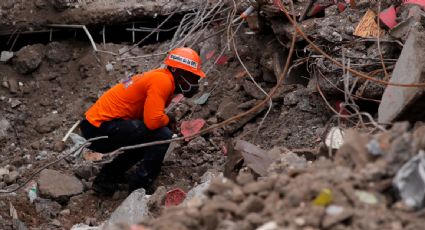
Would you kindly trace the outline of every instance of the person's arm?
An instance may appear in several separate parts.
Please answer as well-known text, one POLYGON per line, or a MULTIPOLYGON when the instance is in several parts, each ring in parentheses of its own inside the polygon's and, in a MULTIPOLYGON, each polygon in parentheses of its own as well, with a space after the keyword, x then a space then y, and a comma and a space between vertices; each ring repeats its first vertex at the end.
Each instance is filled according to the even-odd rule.
POLYGON ((148 89, 147 96, 144 107, 144 122, 147 128, 151 130, 157 129, 162 127, 167 126, 170 120, 169 118, 165 113, 165 109, 166 103, 172 89, 171 82, 168 82, 168 79, 163 78, 159 77, 152 81, 148 89))

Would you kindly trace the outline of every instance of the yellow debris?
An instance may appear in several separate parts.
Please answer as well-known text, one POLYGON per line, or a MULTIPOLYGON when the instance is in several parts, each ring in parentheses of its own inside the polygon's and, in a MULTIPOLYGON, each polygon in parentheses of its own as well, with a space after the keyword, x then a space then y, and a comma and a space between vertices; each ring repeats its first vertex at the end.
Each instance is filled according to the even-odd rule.
POLYGON ((323 189, 315 199, 314 198, 313 204, 319 206, 326 206, 332 202, 333 198, 332 191, 330 189, 326 188, 324 189, 323 189))

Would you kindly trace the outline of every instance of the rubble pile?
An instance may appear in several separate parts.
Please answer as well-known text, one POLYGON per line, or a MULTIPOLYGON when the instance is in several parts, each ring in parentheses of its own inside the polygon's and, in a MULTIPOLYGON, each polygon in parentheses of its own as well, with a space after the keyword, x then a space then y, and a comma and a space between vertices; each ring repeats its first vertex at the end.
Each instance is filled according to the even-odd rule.
MULTIPOLYGON (((267 176, 257 178, 247 170, 240 172, 235 181, 222 177, 214 178, 205 193, 208 197, 205 201, 194 198, 188 201, 186 206, 167 209, 160 217, 147 223, 154 229, 310 229, 417 229, 424 224, 421 212, 415 214, 415 209, 407 203, 399 200, 393 186, 392 181, 398 170, 404 164, 423 149, 423 131, 425 126, 419 125, 411 129, 407 123, 397 123, 391 130, 371 136, 351 130, 346 136, 344 143, 336 154, 334 161, 322 158, 312 163, 296 167, 291 167, 291 163, 284 165, 288 172, 276 171, 276 165, 270 167, 267 176)), ((282 158, 294 153, 281 153, 282 158)), ((423 188, 417 188, 416 192, 420 192, 423 188)), ((407 184, 415 182, 406 180, 407 184)), ((286 164, 280 161, 275 164, 286 164)))

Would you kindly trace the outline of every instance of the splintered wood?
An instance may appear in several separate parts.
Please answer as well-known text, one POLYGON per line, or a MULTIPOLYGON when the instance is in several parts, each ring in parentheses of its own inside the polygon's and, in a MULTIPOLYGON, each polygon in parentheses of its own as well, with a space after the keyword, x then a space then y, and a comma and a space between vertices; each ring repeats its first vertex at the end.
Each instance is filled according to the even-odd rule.
POLYGON ((373 11, 369 9, 363 17, 359 23, 355 30, 354 35, 357 36, 365 38, 374 38, 381 37, 384 35, 385 31, 379 28, 377 22, 375 21, 376 15, 373 11))

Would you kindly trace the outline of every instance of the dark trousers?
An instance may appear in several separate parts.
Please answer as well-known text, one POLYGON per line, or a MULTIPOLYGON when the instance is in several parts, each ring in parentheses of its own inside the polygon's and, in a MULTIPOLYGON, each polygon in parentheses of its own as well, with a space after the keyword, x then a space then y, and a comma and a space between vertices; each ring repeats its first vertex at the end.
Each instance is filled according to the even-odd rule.
MULTIPOLYGON (((85 119, 79 124, 83 135, 86 139, 101 136, 108 136, 108 138, 96 141, 88 148, 99 153, 107 153, 115 150, 122 146, 126 146, 162 140, 167 140, 172 138, 172 132, 166 127, 161 128, 154 130, 149 130, 141 120, 125 120, 119 119, 103 122, 99 128, 92 125, 85 119)), ((137 169, 135 174, 131 176, 129 180, 130 186, 136 188, 149 186, 159 174, 163 159, 168 148, 169 144, 158 145, 128 150, 118 156, 110 163, 103 166, 98 176, 101 177, 111 179, 121 176, 134 165, 143 159, 143 163, 137 169)))

